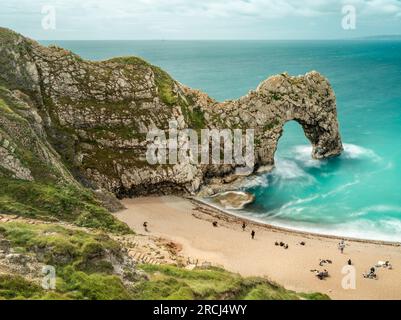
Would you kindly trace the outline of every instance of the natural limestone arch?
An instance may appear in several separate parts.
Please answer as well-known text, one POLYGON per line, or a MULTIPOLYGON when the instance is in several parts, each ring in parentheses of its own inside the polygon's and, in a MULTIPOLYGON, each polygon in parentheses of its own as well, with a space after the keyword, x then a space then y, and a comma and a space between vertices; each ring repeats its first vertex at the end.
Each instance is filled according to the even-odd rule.
POLYGON ((255 91, 251 91, 248 95, 236 101, 231 101, 204 108, 213 115, 208 118, 216 118, 216 114, 225 118, 224 124, 219 122, 218 127, 226 126, 230 127, 239 123, 243 129, 255 128, 257 142, 256 157, 257 161, 255 170, 261 167, 274 165, 274 157, 280 137, 282 136, 285 124, 291 121, 297 122, 302 128, 306 137, 312 145, 312 152, 311 157, 315 159, 324 159, 337 156, 341 153, 343 149, 337 117, 336 100, 335 95, 328 81, 317 72, 310 72, 303 76, 292 77, 287 74, 274 76, 261 83, 255 91))

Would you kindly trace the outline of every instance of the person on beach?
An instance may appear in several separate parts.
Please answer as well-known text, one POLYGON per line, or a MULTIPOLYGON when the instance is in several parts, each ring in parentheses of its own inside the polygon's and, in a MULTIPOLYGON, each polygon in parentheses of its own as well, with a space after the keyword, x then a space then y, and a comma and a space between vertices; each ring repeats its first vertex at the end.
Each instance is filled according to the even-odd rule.
POLYGON ((144 222, 143 225, 145 231, 148 232, 149 232, 148 229, 148 222, 144 222))
POLYGON ((345 243, 343 239, 338 245, 338 247, 342 255, 344 253, 345 243))
POLYGON ((351 266, 352 264, 352 262, 350 258, 348 261, 348 265, 351 266))
POLYGON ((327 270, 325 268, 322 272, 318 271, 317 271, 316 275, 320 280, 324 280, 324 279, 329 277, 329 274, 327 270))
POLYGON ((254 239, 256 234, 257 233, 253 230, 252 229, 251 235, 252 239, 254 239))
POLYGON ((373 279, 377 280, 378 278, 377 276, 375 267, 371 267, 369 273, 363 274, 363 277, 367 279, 373 279))
POLYGON ((242 229, 244 232, 246 228, 246 224, 244 221, 242 225, 242 229))

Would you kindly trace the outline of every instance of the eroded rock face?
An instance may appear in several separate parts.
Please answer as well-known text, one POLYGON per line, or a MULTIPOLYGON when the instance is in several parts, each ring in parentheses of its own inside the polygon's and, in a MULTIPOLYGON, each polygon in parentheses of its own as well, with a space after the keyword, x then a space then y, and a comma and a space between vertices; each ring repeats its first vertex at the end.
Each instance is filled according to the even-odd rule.
MULTIPOLYGON (((32 110, 38 110, 37 128, 43 128, 45 138, 60 155, 75 177, 85 184, 97 188, 101 187, 121 196, 175 191, 194 193, 211 178, 231 176, 235 171, 235 165, 202 165, 188 164, 166 165, 149 165, 145 157, 147 145, 146 134, 155 127, 167 131, 169 120, 176 119, 180 129, 190 128, 199 129, 255 129, 255 164, 253 171, 274 165, 274 154, 285 123, 292 120, 299 122, 313 147, 313 158, 320 159, 340 155, 342 148, 337 119, 335 95, 328 81, 316 71, 295 78, 285 74, 272 77, 261 83, 258 88, 239 100, 220 103, 201 92, 189 88, 175 81, 162 70, 138 58, 115 58, 107 61, 97 62, 86 61, 66 50, 54 47, 47 48, 6 29, 0 29, 0 82, 12 93, 17 90, 30 98, 32 110)), ((29 176, 28 172, 15 169, 21 174, 29 176)))

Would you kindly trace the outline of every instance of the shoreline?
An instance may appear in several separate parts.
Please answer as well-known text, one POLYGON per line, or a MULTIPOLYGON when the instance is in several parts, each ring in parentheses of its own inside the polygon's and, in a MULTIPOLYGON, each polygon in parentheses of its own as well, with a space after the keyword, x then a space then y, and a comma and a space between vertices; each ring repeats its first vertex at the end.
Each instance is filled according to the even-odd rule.
POLYGON ((264 277, 293 291, 310 293, 315 292, 324 293, 337 300, 362 299, 382 299, 397 300, 401 299, 401 262, 401 246, 397 243, 380 242, 355 239, 346 240, 346 246, 343 254, 338 250, 339 237, 326 236, 303 232, 299 232, 260 223, 230 214, 191 197, 163 196, 130 198, 122 201, 126 209, 114 214, 116 218, 126 223, 135 232, 138 239, 154 239, 165 240, 173 244, 181 261, 199 261, 200 266, 204 263, 222 268, 246 277, 264 277), (349 259, 353 261, 356 289, 343 289, 343 281, 345 276, 343 271, 349 259), (361 276, 380 261, 389 261, 394 266, 392 270, 377 268, 378 280, 365 279, 361 276), (328 279, 318 280, 314 272, 326 270, 330 273, 328 279), (251 239, 251 229, 256 231, 256 239, 251 239), (247 223, 246 232, 241 229, 243 221, 247 223), (280 242, 286 243, 287 248, 280 246, 280 242), (147 230, 143 226, 144 221, 148 223, 147 230), (329 259, 330 263, 321 264, 329 259))
POLYGON ((220 212, 220 214, 230 217, 234 219, 244 221, 250 224, 256 225, 260 227, 265 228, 269 230, 276 230, 282 232, 290 233, 302 236, 311 236, 337 240, 341 241, 342 240, 354 242, 366 243, 379 245, 383 245, 397 247, 401 247, 401 242, 390 241, 380 240, 366 239, 354 237, 333 235, 310 231, 306 231, 278 226, 270 224, 266 222, 254 220, 254 219, 237 214, 234 213, 219 207, 199 198, 193 197, 181 197, 187 199, 201 205, 208 207, 213 210, 220 212))

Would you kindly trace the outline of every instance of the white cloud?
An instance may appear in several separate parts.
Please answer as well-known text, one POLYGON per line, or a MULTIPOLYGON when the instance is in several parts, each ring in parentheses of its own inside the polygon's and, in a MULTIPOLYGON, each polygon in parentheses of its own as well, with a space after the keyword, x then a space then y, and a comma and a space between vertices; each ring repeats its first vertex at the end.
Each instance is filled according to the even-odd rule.
MULTIPOLYGON (((298 0, 137 0, 133 1, 123 0, 116 0, 112 2, 104 0, 92 0, 88 2, 95 2, 99 7, 109 11, 120 7, 125 14, 148 13, 157 13, 199 16, 226 17, 234 16, 273 17, 280 17, 293 16, 306 17, 326 15, 340 12, 341 6, 341 2, 337 0, 306 0, 302 1, 298 0)), ((354 4, 358 7, 360 14, 385 14, 394 16, 401 12, 401 2, 398 0, 342 0, 343 4, 354 4)), ((76 0, 70 2, 81 2, 76 0)))
POLYGON ((53 5, 61 11, 70 14, 81 15, 85 13, 89 18, 97 16, 106 16, 118 18, 124 18, 138 16, 164 15, 210 17, 250 17, 279 18, 291 16, 300 17, 312 17, 340 13, 342 5, 351 4, 357 7, 359 14, 375 15, 382 14, 395 17, 401 13, 401 0, 303 0, 187 0, 70 0, 39 0, 34 2, 30 0, 18 0, 10 4, 8 0, 0 0, 0 4, 4 1, 4 5, 15 10, 21 10, 29 8, 39 11, 42 5, 53 5))
POLYGON ((343 4, 350 4, 355 5, 358 9, 359 14, 363 15, 372 16, 401 16, 401 0, 343 0, 343 4))
MULTIPOLYGON (((42 0, 35 2, 38 4, 53 4, 61 9, 70 11, 78 11, 82 10, 90 13, 94 15, 105 15, 117 17, 127 17, 141 15, 152 15, 157 14, 164 15, 191 16, 226 17, 236 17, 240 16, 249 17, 267 17, 271 18, 292 16, 309 17, 331 14, 340 12, 343 4, 351 4, 356 5, 360 14, 383 14, 395 16, 401 12, 401 2, 398 0, 342 0, 342 3, 337 0, 222 0, 112 0, 71 0, 67 1, 63 0, 42 0)), ((24 3, 28 6, 32 6, 32 1, 24 0, 18 0, 19 4, 24 3)))
POLYGON ((341 32, 342 6, 348 4, 355 5, 357 11, 359 35, 390 33, 401 32, 401 0, 395 0, 34 0, 0 0, 0 24, 17 30, 36 38, 130 38, 182 39, 203 38, 246 38, 251 37, 272 38, 281 37, 326 38, 342 36, 341 32), (57 30, 52 34, 44 33, 40 26, 42 5, 55 5, 57 12, 57 30))

